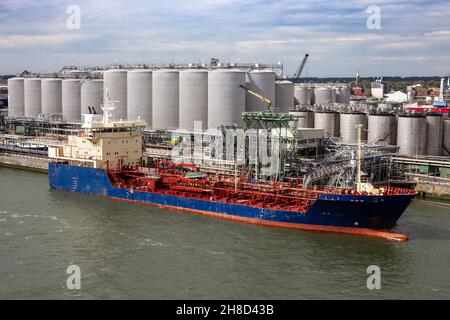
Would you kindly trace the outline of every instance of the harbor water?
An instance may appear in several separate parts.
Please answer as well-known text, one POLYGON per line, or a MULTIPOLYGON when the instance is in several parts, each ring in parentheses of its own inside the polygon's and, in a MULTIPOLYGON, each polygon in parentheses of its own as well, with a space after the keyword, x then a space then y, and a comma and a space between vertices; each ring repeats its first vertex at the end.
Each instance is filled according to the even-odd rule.
POLYGON ((0 299, 408 299, 450 299, 450 202, 416 199, 400 219, 396 231, 409 235, 411 241, 399 243, 373 238, 262 227, 223 220, 196 214, 190 214, 51 189, 45 174, 0 167, 0 299), (381 288, 369 290, 367 286, 367 268, 372 265, 379 266, 381 273, 381 288), (78 266, 80 271, 80 289, 69 289, 67 283, 69 266, 78 266))

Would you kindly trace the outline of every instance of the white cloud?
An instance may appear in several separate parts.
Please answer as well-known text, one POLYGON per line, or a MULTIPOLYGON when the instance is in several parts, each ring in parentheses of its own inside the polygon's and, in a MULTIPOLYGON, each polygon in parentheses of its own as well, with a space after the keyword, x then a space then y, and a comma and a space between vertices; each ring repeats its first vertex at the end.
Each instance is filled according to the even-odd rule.
POLYGON ((22 48, 26 49, 32 47, 52 46, 72 43, 79 42, 92 39, 100 37, 96 35, 70 34, 50 34, 46 35, 7 35, 0 38, 0 49, 9 49, 22 48))

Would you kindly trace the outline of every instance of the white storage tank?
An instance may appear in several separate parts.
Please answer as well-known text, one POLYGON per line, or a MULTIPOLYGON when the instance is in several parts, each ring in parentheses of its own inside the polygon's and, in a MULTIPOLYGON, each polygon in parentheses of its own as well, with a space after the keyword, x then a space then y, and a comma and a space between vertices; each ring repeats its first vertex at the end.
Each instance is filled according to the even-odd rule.
POLYGON ((208 109, 208 71, 199 69, 189 69, 180 72, 179 77, 179 128, 194 131, 194 121, 201 122, 201 129, 206 129, 207 127, 208 115, 207 117, 208 109))
POLYGON ((350 87, 346 86, 344 86, 340 88, 340 94, 342 103, 346 105, 349 105, 350 103, 351 90, 350 87))
POLYGON ((316 87, 314 90, 314 96, 315 104, 320 105, 328 105, 333 103, 333 91, 331 88, 327 87, 316 87))
MULTIPOLYGON (((276 106, 275 91, 275 79, 276 75, 274 71, 268 70, 253 70, 247 73, 247 87, 251 90, 271 100, 271 107, 276 106)), ((245 108, 246 112, 256 112, 263 111, 268 109, 268 105, 256 97, 246 91, 246 106, 245 108)))
POLYGON ((152 81, 153 72, 150 70, 141 69, 143 70, 136 70, 128 71, 127 88, 128 97, 127 104, 127 114, 128 120, 135 120, 139 117, 147 122, 148 126, 152 126, 152 81))
POLYGON ((375 113, 368 116, 368 138, 367 140, 369 144, 375 143, 384 142, 388 145, 396 145, 396 136, 397 132, 396 123, 396 119, 395 115, 387 113, 375 113))
POLYGON ((112 114, 112 118, 116 120, 121 120, 119 119, 127 120, 127 70, 116 70, 110 70, 104 71, 103 76, 103 87, 104 85, 103 93, 104 95, 103 100, 105 104, 108 100, 108 95, 110 101, 115 101, 115 109, 112 114))
POLYGON ((426 143, 426 155, 437 156, 442 155, 443 149, 442 145, 443 143, 443 116, 439 114, 429 114, 426 118, 427 122, 426 143))
POLYGON ((337 103, 348 105, 350 104, 350 88, 346 86, 341 86, 343 87, 339 87, 335 88, 335 100, 333 100, 337 103))
POLYGON ((158 70, 153 73, 153 84, 152 88, 153 100, 153 104, 152 125, 154 129, 177 129, 179 124, 179 70, 168 69, 166 70, 158 70))
POLYGON ((42 79, 41 86, 42 86, 41 90, 42 98, 42 113, 47 115, 56 114, 62 114, 62 79, 42 79))
POLYGON ((103 104, 103 80, 99 79, 95 79, 91 80, 82 80, 81 85, 81 114, 90 114, 89 107, 90 107, 92 113, 100 114, 104 113, 100 106, 103 104))
POLYGON ((361 139, 366 141, 367 137, 366 131, 367 125, 366 114, 358 112, 347 112, 349 113, 342 112, 340 115, 340 131, 341 141, 345 143, 356 143, 358 138, 358 129, 357 125, 362 123, 363 127, 361 133, 361 139))
POLYGON ((279 110, 280 112, 285 113, 294 108, 294 83, 284 80, 282 81, 277 81, 275 84, 275 97, 276 105, 275 105, 279 110))
POLYGON ((313 89, 306 87, 296 85, 294 89, 294 101, 295 105, 303 106, 304 105, 311 105, 312 101, 313 89))
POLYGON ((28 78, 24 80, 24 112, 25 116, 30 117, 37 118, 42 111, 42 106, 41 83, 41 79, 37 78, 28 78))
POLYGON ((427 122, 425 116, 417 115, 405 115, 403 116, 399 116, 397 120, 398 121, 397 130, 397 144, 399 147, 399 154, 412 156, 419 155, 425 155, 426 151, 426 140, 427 122))
POLYGON ((24 116, 24 78, 9 78, 8 81, 8 117, 24 116))
POLYGON ((324 129, 324 133, 325 137, 335 137, 339 136, 339 113, 332 111, 320 111, 314 113, 314 128, 320 129, 324 129))
POLYGON ((74 122, 78 123, 81 122, 81 85, 80 80, 76 79, 66 79, 62 81, 62 109, 63 119, 68 122, 74 122))
POLYGON ((288 113, 294 115, 299 116, 299 118, 297 124, 298 129, 299 128, 314 128, 314 112, 307 110, 301 110, 297 111, 293 111, 288 113))
POLYGON ((238 125, 242 125, 242 114, 245 110, 245 91, 238 86, 245 84, 245 72, 240 70, 232 69, 218 69, 209 72, 208 79, 208 128, 216 129, 223 125, 227 126, 238 125))

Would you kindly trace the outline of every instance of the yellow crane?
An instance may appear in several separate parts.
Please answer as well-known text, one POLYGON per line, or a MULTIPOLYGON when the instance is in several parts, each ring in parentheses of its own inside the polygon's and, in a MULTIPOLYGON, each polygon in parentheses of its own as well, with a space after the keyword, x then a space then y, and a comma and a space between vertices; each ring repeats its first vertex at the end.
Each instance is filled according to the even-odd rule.
POLYGON ((246 91, 262 101, 262 102, 267 104, 268 106, 268 110, 272 109, 271 108, 271 104, 272 104, 271 100, 258 93, 251 90, 243 85, 239 85, 239 87, 240 87, 246 91))

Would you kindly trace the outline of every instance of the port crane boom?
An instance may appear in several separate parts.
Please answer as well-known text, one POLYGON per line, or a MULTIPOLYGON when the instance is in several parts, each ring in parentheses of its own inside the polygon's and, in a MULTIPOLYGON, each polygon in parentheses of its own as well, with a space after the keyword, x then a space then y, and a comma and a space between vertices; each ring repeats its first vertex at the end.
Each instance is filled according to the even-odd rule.
POLYGON ((302 73, 306 63, 309 56, 309 54, 305 54, 305 55, 302 62, 297 69, 296 73, 294 74, 294 78, 296 78, 296 79, 300 78, 300 77, 302 73))
POLYGON ((272 104, 271 100, 258 93, 251 90, 243 85, 239 85, 239 87, 240 87, 249 93, 262 101, 262 102, 267 104, 269 111, 271 108, 271 104, 272 104))

